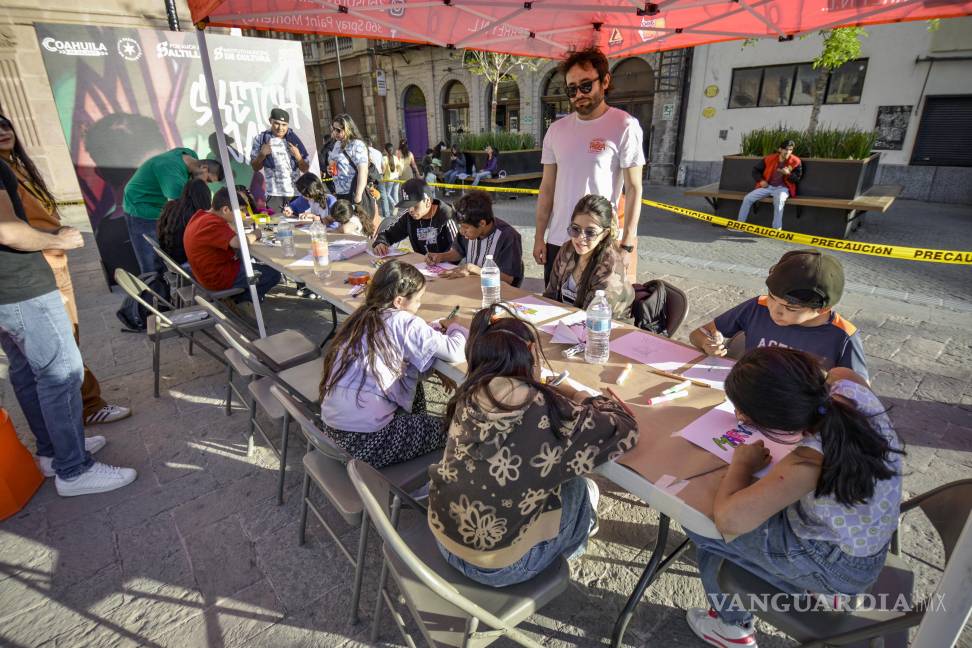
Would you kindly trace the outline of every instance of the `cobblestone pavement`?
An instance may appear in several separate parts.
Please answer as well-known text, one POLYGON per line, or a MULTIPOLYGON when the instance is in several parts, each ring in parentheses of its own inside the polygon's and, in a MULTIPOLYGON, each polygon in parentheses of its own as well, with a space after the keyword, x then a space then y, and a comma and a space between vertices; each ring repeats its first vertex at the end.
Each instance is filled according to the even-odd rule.
MULTIPOLYGON (((361 625, 349 626, 347 603, 352 572, 322 528, 312 521, 305 546, 296 545, 301 453, 292 451, 284 506, 275 505, 276 461, 265 447, 245 457, 245 412, 223 413, 224 372, 201 352, 189 358, 178 341, 163 345, 163 397, 153 399, 150 348, 142 336, 120 333, 114 312, 121 298, 106 291, 90 235, 87 248, 70 255, 80 307, 83 356, 102 382, 106 399, 135 408, 132 419, 90 430, 110 440, 98 459, 139 469, 139 480, 114 494, 60 499, 49 480, 22 512, 0 524, 0 645, 21 647, 130 646, 366 646, 379 556, 374 546, 367 561, 361 625)), ((907 448, 905 490, 909 496, 972 474, 972 341, 967 311, 912 304, 877 293, 851 292, 841 304, 840 311, 862 329, 875 389, 887 405, 907 448)), ((569 591, 523 624, 550 647, 601 645, 641 570, 656 533, 657 513, 602 480, 601 529, 585 557, 573 563, 569 591)), ((786 247, 780 243, 733 236, 700 223, 672 223, 673 215, 646 213, 641 242, 641 279, 660 275, 686 289, 692 309, 677 338, 760 289, 761 278, 739 268, 766 268, 786 247), (733 262, 735 268, 699 267, 707 261, 733 262), (659 255, 697 259, 698 265, 659 255)), ((626 645, 700 646, 683 621, 683 608, 704 603, 691 554, 664 574, 644 598, 626 637, 626 645)), ((854 282, 894 290, 937 290, 967 303, 969 296, 968 268, 897 264, 842 255, 854 282)), ((934 532, 921 516, 906 518, 902 528, 903 554, 917 572, 919 595, 933 591, 944 559, 934 532)), ((317 302, 273 295, 267 302, 269 328, 298 327, 319 340, 328 330, 317 302)), ((971 235, 956 219, 970 216, 968 208, 947 213, 931 205, 926 235, 950 228, 935 242, 923 238, 908 243, 933 246, 952 239, 951 248, 972 249, 958 240, 971 235)), ((33 442, 5 379, 0 382, 0 404, 10 409, 21 436, 30 447, 33 442)), ((765 624, 759 624, 761 646, 789 646, 793 643, 765 624)), ((528 201, 504 202, 500 214, 533 213, 528 201)), ((381 638, 396 646, 400 640, 386 615, 381 638)), ((343 530, 344 541, 355 543, 357 531, 343 530)), ((67 215, 80 224, 84 216, 74 208, 67 215)), ((966 632, 959 645, 972 646, 972 632, 966 632)), ((676 524, 671 546, 682 539, 676 524)))

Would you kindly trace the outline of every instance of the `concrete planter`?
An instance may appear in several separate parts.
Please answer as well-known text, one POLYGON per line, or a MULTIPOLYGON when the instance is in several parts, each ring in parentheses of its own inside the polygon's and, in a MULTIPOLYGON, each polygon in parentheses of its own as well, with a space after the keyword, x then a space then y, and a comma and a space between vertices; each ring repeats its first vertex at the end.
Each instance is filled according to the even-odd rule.
MULTIPOLYGON (((799 196, 844 199, 854 199, 872 187, 877 173, 880 154, 875 153, 867 158, 860 160, 844 160, 820 158, 803 159, 804 173, 797 190, 799 196)), ((754 156, 731 155, 723 158, 719 188, 723 190, 749 192, 755 185, 752 175, 752 168, 761 159, 754 156)))
MULTIPOLYGON (((509 175, 542 171, 542 167, 540 162, 542 149, 526 149, 513 151, 500 151, 498 169, 506 171, 509 175)), ((471 173, 472 163, 474 162, 477 169, 482 170, 486 163, 486 154, 482 151, 464 151, 467 162, 467 172, 471 173)))

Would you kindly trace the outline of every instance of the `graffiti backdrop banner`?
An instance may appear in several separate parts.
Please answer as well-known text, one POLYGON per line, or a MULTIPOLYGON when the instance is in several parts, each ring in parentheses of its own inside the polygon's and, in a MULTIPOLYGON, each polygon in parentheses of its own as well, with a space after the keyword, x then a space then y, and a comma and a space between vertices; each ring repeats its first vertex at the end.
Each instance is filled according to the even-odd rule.
MULTIPOLYGON (((211 110, 195 33, 36 23, 35 28, 59 116, 109 283, 117 266, 138 273, 123 215, 123 190, 136 168, 149 157, 176 147, 192 148, 202 158, 218 159, 211 110)), ((290 128, 299 136, 311 154, 311 171, 319 171, 301 44, 282 40, 210 35, 209 42, 221 109, 237 184, 248 185, 258 199, 262 194, 264 178, 249 167, 249 153, 254 138, 268 127, 269 110, 278 106, 290 112, 290 128)))

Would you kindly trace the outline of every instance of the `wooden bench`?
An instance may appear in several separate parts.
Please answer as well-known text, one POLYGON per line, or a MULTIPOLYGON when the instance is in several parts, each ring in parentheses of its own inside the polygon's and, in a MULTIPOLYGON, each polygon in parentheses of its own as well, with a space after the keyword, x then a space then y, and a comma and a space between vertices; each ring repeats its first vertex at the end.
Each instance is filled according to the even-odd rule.
MULTIPOLYGON (((500 178, 499 177, 485 178, 480 181, 480 185, 502 187, 538 189, 542 176, 542 172, 533 172, 529 173, 508 174, 504 177, 500 178)), ((512 193, 505 194, 497 192, 500 195, 513 199, 522 194, 512 193)), ((471 182, 471 177, 466 179, 471 182)))
MULTIPOLYGON (((875 185, 854 199, 796 196, 787 200, 784 210, 783 230, 833 238, 847 238, 860 227, 867 212, 886 212, 903 189, 898 185, 875 185)), ((719 182, 684 191, 686 196, 699 196, 705 198, 717 215, 735 220, 738 216, 739 207, 747 192, 724 190, 719 190, 719 182)), ((772 223, 772 200, 767 197, 754 204, 748 222, 769 227, 772 223)))

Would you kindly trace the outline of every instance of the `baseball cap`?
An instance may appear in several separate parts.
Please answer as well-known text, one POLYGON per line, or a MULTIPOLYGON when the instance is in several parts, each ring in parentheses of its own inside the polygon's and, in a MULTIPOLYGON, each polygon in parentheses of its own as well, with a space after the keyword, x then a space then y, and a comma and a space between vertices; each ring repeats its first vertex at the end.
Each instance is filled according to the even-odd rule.
POLYGON ((289 123, 289 114, 286 110, 279 108, 273 108, 270 113, 270 120, 275 120, 287 123, 289 123))
POLYGON ((770 270, 766 282, 768 289, 774 296, 785 299, 790 303, 815 308, 828 308, 836 305, 842 296, 844 285, 844 274, 840 262, 834 257, 824 253, 812 250, 794 250, 784 254, 770 270))
POLYGON ((404 183, 402 187, 402 199, 397 203, 396 208, 400 210, 411 208, 423 200, 428 194, 428 185, 422 178, 412 178, 404 183))

